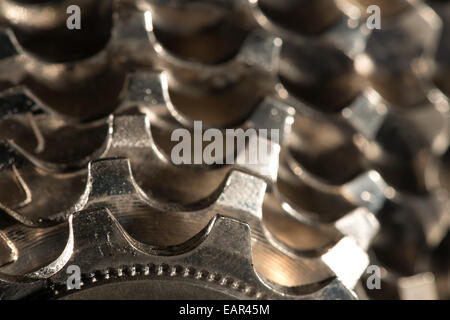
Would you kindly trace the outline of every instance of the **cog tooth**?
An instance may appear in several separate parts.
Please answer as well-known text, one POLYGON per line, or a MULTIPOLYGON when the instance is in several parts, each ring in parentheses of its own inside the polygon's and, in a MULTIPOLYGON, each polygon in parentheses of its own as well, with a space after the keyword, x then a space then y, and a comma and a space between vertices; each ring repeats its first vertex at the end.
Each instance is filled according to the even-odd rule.
POLYGON ((110 149, 106 153, 104 157, 116 153, 120 153, 120 149, 131 148, 146 148, 151 149, 153 146, 153 140, 150 131, 150 126, 148 117, 142 115, 138 116, 118 116, 109 121, 112 123, 112 136, 111 133, 108 143, 110 149), (118 149, 115 153, 113 149, 118 149))
MULTIPOLYGON (((84 268, 88 262, 83 259, 81 252, 85 253, 89 252, 95 256, 105 256, 117 254, 119 255, 136 251, 124 235, 126 234, 117 221, 107 209, 91 209, 93 210, 82 211, 74 215, 71 215, 69 221, 69 227, 73 236, 73 244, 74 250, 71 251, 70 259, 70 263, 79 266, 81 270, 89 270, 89 268, 84 268)), ((124 272, 121 268, 117 268, 118 275, 124 272)), ((64 274, 59 275, 64 277, 64 274)))
POLYGON ((369 264, 369 258, 365 251, 349 238, 342 238, 335 246, 322 256, 322 259, 337 276, 340 281, 347 287, 353 289, 356 285, 361 276, 369 264), (352 264, 345 263, 345 261, 352 261, 352 264))
POLYGON ((213 207, 220 208, 225 208, 233 211, 245 213, 247 219, 253 217, 260 221, 262 220, 262 205, 266 187, 266 183, 262 180, 253 176, 237 171, 232 171, 227 179, 222 192, 213 207))
POLYGON ((255 32, 250 34, 246 39, 241 48, 238 58, 242 59, 243 63, 249 66, 260 69, 264 72, 271 74, 277 70, 281 50, 282 42, 280 38, 272 36, 263 35, 255 32))
POLYGON ((375 214, 382 208, 387 197, 387 185, 378 172, 371 170, 360 175, 348 183, 342 186, 342 194, 358 206, 367 208, 371 212, 375 214))
POLYGON ((333 29, 332 29, 322 37, 327 40, 338 48, 349 57, 353 58, 359 54, 364 51, 367 41, 368 37, 371 33, 366 24, 364 20, 356 20, 349 17, 346 19, 341 19, 339 23, 335 25, 333 29), (348 26, 352 24, 356 26, 354 27, 355 28, 348 26))
POLYGON ((238 150, 237 161, 240 167, 257 175, 267 178, 271 182, 275 181, 277 176, 279 163, 280 146, 288 133, 289 133, 295 112, 293 108, 281 102, 271 98, 265 98, 256 109, 250 118, 246 123, 247 126, 254 129, 260 129, 259 134, 255 131, 249 138, 249 146, 256 146, 256 150, 252 150, 252 148, 248 147, 243 150, 238 150), (254 152, 258 154, 258 158, 256 163, 245 162, 240 160, 250 158, 249 152, 254 152))
MULTIPOLYGON (((25 127, 25 117, 35 116, 44 134, 34 131, 46 158, 55 151, 41 141, 62 129, 64 138, 76 126, 80 131, 104 121, 89 122, 115 110, 107 122, 109 130, 100 148, 76 163, 47 162, 23 148, 13 142, 0 143, 0 177, 9 178, 23 189, 12 193, 7 178, 1 187, 15 196, 2 198, 0 209, 18 221, 0 232, 0 298, 63 297, 79 293, 89 295, 89 290, 141 281, 164 291, 164 282, 174 286, 176 294, 183 294, 182 283, 230 297, 258 299, 356 299, 357 284, 370 261, 383 267, 382 279, 399 298, 437 298, 438 272, 433 269, 434 250, 450 226, 448 193, 439 172, 449 149, 450 110, 448 96, 436 78, 438 36, 443 28, 442 20, 424 0, 405 0, 389 5, 373 0, 383 8, 383 30, 370 32, 363 0, 309 1, 302 11, 323 14, 304 30, 278 18, 270 10, 295 14, 296 0, 272 6, 277 0, 170 0, 146 0, 122 3, 115 8, 110 37, 102 50, 86 58, 54 63, 31 53, 16 31, 37 33, 65 24, 67 1, 41 4, 19 4, 17 0, 0 0, 0 19, 5 16, 10 28, 0 30, 0 120, 25 127), (194 121, 188 118, 187 106, 177 109, 169 95, 168 81, 174 101, 186 100, 191 106, 198 99, 216 101, 257 88, 251 97, 252 115, 242 119, 250 110, 245 106, 230 123, 250 129, 278 129, 279 137, 251 133, 248 145, 268 146, 267 158, 254 164, 218 165, 173 165, 161 140, 173 127, 194 130, 194 121), (123 85, 118 106, 114 102, 98 116, 96 108, 70 110, 49 102, 76 84, 102 76, 104 71, 120 74, 117 86, 123 85), (321 144, 323 136, 308 138, 322 120, 330 123, 330 134, 358 149, 358 168, 350 167, 352 177, 344 182, 333 183, 349 172, 345 166, 342 173, 329 179, 315 172, 329 146, 303 155, 310 143, 321 144), (232 43, 232 56, 210 62, 187 58, 170 45, 172 35, 183 52, 186 34, 191 41, 186 47, 190 52, 202 28, 228 25, 242 29, 237 46, 232 43), (214 7, 209 16, 183 26, 168 20, 182 11, 201 9, 214 7), (66 288, 66 267, 72 264, 81 266, 83 288, 79 291, 66 288), (296 112, 312 127, 287 140, 296 112), (332 72, 331 80, 316 79, 316 70, 327 56, 330 67, 319 68, 321 73, 332 72), (386 31, 398 37, 394 47, 378 45, 386 31), (129 67, 162 68, 162 72, 138 71, 125 75, 129 67), (317 96, 332 82, 331 94, 317 96), (357 83, 363 77, 370 82, 366 89, 357 83), (47 218, 47 207, 61 212, 47 218), (255 97, 265 97, 255 109, 255 97), (62 253, 55 260, 49 249, 62 253), (390 263, 380 263, 374 255, 378 255, 390 263), (384 82, 396 85, 383 91, 384 82), (416 108, 394 109, 397 104, 416 108), (274 93, 288 105, 270 97, 274 93), (150 128, 155 120, 154 141, 150 128), (367 251, 370 247, 374 256, 369 259, 367 251), (308 67, 308 58, 317 64, 308 67), (25 192, 25 200, 15 199, 25 192), (35 228, 58 223, 50 228, 35 228), (144 115, 128 116, 138 111, 144 115), (30 265, 28 255, 35 257, 30 265), (289 142, 291 148, 281 150, 289 142)), ((237 157, 250 159, 251 147, 237 150, 237 157)), ((102 99, 102 91, 93 96, 79 94, 93 101, 102 99)), ((82 149, 65 146, 73 154, 82 149)), ((94 0, 82 0, 83 7, 94 0)), ((223 54, 220 48, 210 56, 223 54)), ((90 135, 86 130, 81 141, 90 135)))
POLYGON ((142 42, 147 42, 147 33, 145 23, 145 19, 144 15, 140 12, 125 13, 120 10, 113 18, 114 20, 114 27, 112 31, 112 43, 122 45, 129 45, 131 43, 139 48, 142 42))
POLYGON ((139 199, 146 199, 145 192, 140 189, 133 177, 129 160, 125 158, 118 158, 114 159, 103 159, 90 162, 88 170, 88 178, 84 194, 80 198, 70 211, 75 212, 82 210, 90 205, 107 200, 109 198, 116 196, 135 196, 139 199))
POLYGON ((353 238, 363 250, 367 250, 380 228, 380 223, 374 214, 368 210, 364 208, 359 208, 341 218, 333 224, 342 234, 347 235, 353 238))
POLYGON ((271 129, 278 130, 280 133, 277 141, 281 146, 287 137, 291 130, 291 125, 294 123, 295 109, 281 101, 267 96, 258 106, 251 116, 247 123, 248 126, 256 129, 271 129))
POLYGON ((369 139, 374 141, 388 111, 386 103, 378 93, 369 87, 364 93, 359 96, 348 106, 342 110, 342 115, 355 129, 369 139))
POLYGON ((139 107, 140 111, 146 114, 150 117, 154 117, 153 112, 153 107, 164 107, 176 121, 189 128, 193 126, 192 122, 181 115, 173 104, 169 94, 168 85, 168 78, 170 75, 165 70, 160 72, 137 72, 133 73, 128 76, 128 84, 122 108, 126 109, 136 105, 139 107))
POLYGON ((402 300, 438 300, 438 294, 434 275, 430 272, 426 272, 407 277, 400 277, 398 280, 398 286, 400 298, 402 300))
POLYGON ((128 83, 124 101, 125 106, 130 106, 138 104, 146 109, 152 106, 171 106, 170 97, 168 91, 168 87, 167 76, 165 72, 134 72, 128 76, 128 83))

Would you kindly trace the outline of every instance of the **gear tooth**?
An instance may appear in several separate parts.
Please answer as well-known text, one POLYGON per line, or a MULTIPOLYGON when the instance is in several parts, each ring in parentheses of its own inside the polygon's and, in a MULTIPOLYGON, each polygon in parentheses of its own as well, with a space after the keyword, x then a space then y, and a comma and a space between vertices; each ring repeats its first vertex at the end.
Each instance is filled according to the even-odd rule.
POLYGON ((118 254, 122 252, 131 253, 136 252, 128 240, 125 232, 117 221, 113 216, 108 209, 90 209, 92 210, 82 211, 74 215, 72 225, 73 225, 74 243, 75 250, 74 255, 71 259, 76 261, 79 266, 83 266, 83 260, 78 256, 77 248, 82 249, 93 250, 91 254, 103 256, 118 254))
POLYGON ((125 1, 112 8, 113 0, 102 1, 102 6, 93 0, 79 1, 83 14, 83 38, 80 44, 75 31, 55 41, 65 29, 67 4, 54 0, 31 5, 18 0, 0 1, 0 20, 5 19, 7 29, 0 28, 0 124, 6 123, 0 141, 0 171, 3 189, 15 196, 1 198, 0 209, 16 220, 0 226, 0 298, 89 296, 98 289, 109 297, 116 294, 115 286, 137 284, 136 296, 179 295, 203 292, 219 297, 262 299, 355 299, 367 275, 364 271, 369 263, 381 267, 382 289, 367 296, 402 298, 436 298, 442 277, 434 264, 444 259, 433 251, 449 229, 446 162, 450 148, 450 113, 445 62, 448 49, 440 31, 447 29, 448 13, 440 14, 447 4, 420 0, 384 1, 379 0, 317 1, 283 0, 159 0, 125 1), (205 114, 206 128, 231 126, 261 131, 250 136, 246 148, 237 151, 236 165, 176 165, 167 158, 166 135, 177 126, 191 132, 200 109, 208 102, 214 107, 230 100, 245 106, 230 117, 222 110, 205 114), (82 290, 68 290, 66 267, 75 264, 81 268, 82 290), (372 30, 367 22, 369 2, 382 7, 382 30, 372 30), (251 145, 268 146, 268 156, 254 164, 238 162, 255 152, 251 145), (103 142, 89 137, 101 125, 109 129, 103 142), (99 30, 91 38, 84 23, 92 18, 99 30), (38 145, 33 152, 25 141, 33 134, 38 145), (279 136, 265 136, 262 130, 278 130, 279 136), (12 190, 8 177, 23 189, 12 190), (68 152, 56 157, 61 146, 68 152), (50 251, 62 251, 57 259, 50 251), (215 50, 200 50, 212 44, 215 50), (66 240, 64 249, 54 250, 66 240))
POLYGON ((367 254, 349 238, 343 238, 339 243, 322 256, 322 260, 335 272, 339 280, 348 288, 353 289, 361 276, 366 269, 369 263, 369 259, 367 254), (348 259, 344 258, 347 257, 353 262, 350 265, 343 262, 348 259))
POLYGON ((271 181, 275 181, 277 175, 280 149, 280 145, 290 129, 295 112, 293 108, 281 102, 271 98, 265 98, 260 104, 247 122, 246 125, 253 129, 260 129, 260 133, 252 132, 249 141, 249 146, 256 146, 256 151, 246 147, 242 150, 238 150, 237 159, 238 166, 244 170, 249 171, 253 174, 267 178, 271 181), (242 160, 250 157, 249 153, 253 151, 258 154, 256 162, 251 160, 246 162, 242 160))
POLYGON ((338 24, 329 32, 323 37, 332 43, 350 58, 353 58, 360 53, 364 51, 366 43, 370 30, 368 30, 364 21, 347 17, 347 19, 343 20, 338 24))
POLYGON ((99 201, 105 200, 105 197, 122 196, 127 195, 132 196, 136 196, 139 198, 143 198, 145 194, 136 183, 133 176, 129 160, 125 158, 117 158, 115 159, 105 159, 93 161, 89 164, 88 179, 85 191, 73 208, 70 210, 74 212, 79 211, 86 207, 99 201), (103 182, 108 180, 108 185, 103 182))
POLYGON ((251 244, 250 227, 246 224, 233 219, 221 216, 216 216, 210 223, 208 235, 201 245, 203 247, 207 246, 213 248, 220 248, 230 254, 230 256, 243 256, 247 261, 251 261, 251 244), (223 248, 224 239, 234 239, 234 241, 229 241, 227 246, 223 248))
POLYGON ((279 100, 277 100, 271 97, 266 97, 259 105, 253 113, 248 121, 248 125, 253 128, 258 129, 278 130, 280 133, 276 142, 282 145, 287 136, 291 130, 291 125, 294 123, 295 109, 289 105, 279 100))
POLYGON ((150 149, 154 146, 149 127, 149 119, 144 115, 140 115, 138 116, 118 116, 113 118, 112 123, 112 135, 109 142, 110 148, 106 154, 105 157, 120 153, 121 149, 132 148, 138 149, 141 148, 146 148, 150 149))
POLYGON ((376 91, 372 89, 368 89, 353 101, 350 105, 343 109, 342 114, 345 119, 357 130, 370 140, 376 139, 377 134, 381 126, 384 121, 388 111, 386 103, 376 91))
POLYGON ((248 218, 255 217, 259 222, 262 218, 262 205, 266 187, 266 183, 262 180, 253 176, 237 171, 232 171, 228 177, 224 186, 224 189, 215 203, 215 207, 221 207, 240 212, 244 212, 249 215, 248 218))
POLYGON ((398 285, 400 298, 403 300, 438 300, 438 295, 437 288, 434 275, 430 272, 417 274, 409 277, 402 277, 398 279, 398 285))
POLYGON ((364 208, 358 208, 337 221, 334 224, 337 230, 339 230, 342 234, 347 235, 354 239, 362 249, 366 250, 369 248, 372 241, 377 234, 380 228, 380 223, 374 214, 368 210, 364 208))
POLYGON ((219 267, 220 272, 210 272, 209 270, 188 268, 191 269, 185 271, 184 276, 191 275, 196 279, 211 282, 218 283, 222 286, 231 288, 234 290, 245 292, 245 284, 241 281, 236 279, 244 279, 247 285, 259 287, 263 286, 255 272, 252 261, 250 228, 247 224, 222 216, 216 216, 210 223, 207 229, 207 235, 201 244, 191 252, 191 256, 185 261, 188 265, 195 262, 197 252, 202 252, 203 259, 208 259, 210 264, 219 267), (235 268, 236 264, 240 265, 239 269, 235 268), (227 242, 227 246, 222 245, 227 242), (216 252, 220 252, 219 256, 216 252))
POLYGON ((261 69, 263 72, 272 73, 276 72, 280 56, 282 41, 279 37, 264 35, 254 32, 247 37, 240 50, 239 54, 244 63, 250 66, 261 69))
POLYGON ((135 72, 129 75, 128 80, 128 85, 123 104, 123 108, 138 105, 140 111, 154 118, 152 111, 153 108, 163 106, 172 116, 177 121, 188 128, 192 128, 192 123, 179 113, 173 104, 169 94, 168 81, 169 73, 165 71, 155 72, 135 72))
POLYGON ((388 186, 378 172, 371 170, 363 173, 342 187, 344 196, 348 197, 357 206, 366 208, 371 212, 375 214, 382 208, 386 199, 387 188, 388 186))
POLYGON ((171 104, 168 90, 167 75, 163 72, 134 72, 128 76, 128 85, 124 101, 128 105, 133 105, 137 104, 146 108, 151 108, 151 106, 166 106, 171 104))
POLYGON ((119 44, 123 46, 129 44, 134 41, 138 44, 147 40, 147 34, 144 14, 141 12, 124 13, 120 10, 114 17, 114 28, 112 34, 113 39, 111 43, 119 44))

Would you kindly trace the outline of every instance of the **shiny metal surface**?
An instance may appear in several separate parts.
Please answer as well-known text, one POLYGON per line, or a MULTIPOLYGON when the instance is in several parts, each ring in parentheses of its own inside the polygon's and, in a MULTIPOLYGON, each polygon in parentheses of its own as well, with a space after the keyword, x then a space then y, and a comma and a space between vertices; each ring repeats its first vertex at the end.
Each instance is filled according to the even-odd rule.
POLYGON ((450 221, 448 65, 447 38, 449 4, 437 1, 296 0, 204 0, 74 1, 82 9, 84 28, 76 33, 65 28, 67 1, 4 0, 0 5, 0 299, 360 299, 448 299, 448 229, 450 221), (193 155, 208 141, 195 142, 197 121, 202 121, 201 135, 211 128, 226 138, 228 129, 255 129, 243 147, 225 151, 224 160, 250 156, 252 142, 267 145, 268 161, 249 164, 174 164, 171 154, 177 142, 170 138, 177 128, 190 134, 190 150, 193 155), (368 29, 366 8, 373 3, 381 7, 382 29, 368 29), (81 268, 81 289, 68 289, 66 282, 71 264, 81 268), (381 268, 381 289, 368 289, 369 265, 381 268), (279 139, 262 135, 260 129, 277 129, 279 139))

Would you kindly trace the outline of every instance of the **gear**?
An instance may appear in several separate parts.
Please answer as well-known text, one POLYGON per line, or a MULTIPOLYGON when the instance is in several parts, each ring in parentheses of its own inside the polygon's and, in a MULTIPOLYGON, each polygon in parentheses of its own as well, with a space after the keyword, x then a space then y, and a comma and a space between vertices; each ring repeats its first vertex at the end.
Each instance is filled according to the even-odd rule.
POLYGON ((49 1, 32 3, 16 0, 4 0, 0 6, 0 113, 0 299, 264 299, 447 298, 445 265, 450 205, 448 194, 449 107, 446 86, 446 47, 447 4, 431 1, 374 2, 382 9, 382 29, 372 31, 366 22, 368 2, 364 0, 218 0, 214 1, 156 0, 49 1), (183 131, 189 136, 189 153, 195 158, 201 145, 196 139, 210 130, 229 139, 229 129, 247 130, 245 143, 225 151, 222 161, 210 163, 176 164, 171 156, 175 146, 172 134, 183 131), (85 23, 80 31, 66 28, 67 5, 79 5, 85 23), (371 290, 367 287, 369 264, 381 268, 381 289, 371 290), (251 164, 238 162, 256 152, 252 145, 265 146, 269 157, 251 164), (70 269, 80 268, 79 288, 70 287, 70 269))

